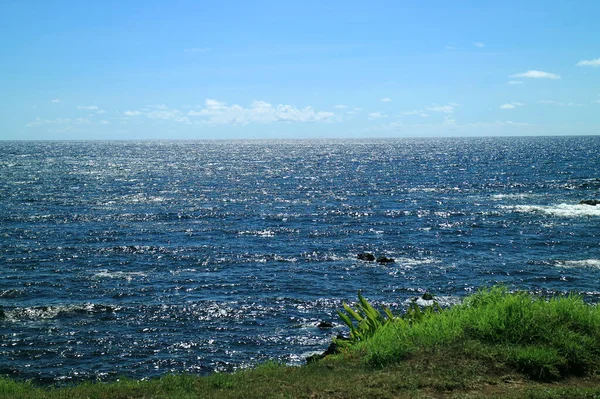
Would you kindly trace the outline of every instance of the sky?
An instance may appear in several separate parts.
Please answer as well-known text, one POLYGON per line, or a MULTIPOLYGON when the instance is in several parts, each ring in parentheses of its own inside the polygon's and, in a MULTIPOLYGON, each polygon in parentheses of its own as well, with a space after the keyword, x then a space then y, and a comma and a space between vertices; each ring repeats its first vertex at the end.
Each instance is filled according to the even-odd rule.
POLYGON ((77 1, 0 0, 0 140, 41 140, 327 138, 461 136, 570 135, 600 134, 600 1, 521 1, 430 1, 426 0, 364 1, 177 1, 129 0, 77 1))

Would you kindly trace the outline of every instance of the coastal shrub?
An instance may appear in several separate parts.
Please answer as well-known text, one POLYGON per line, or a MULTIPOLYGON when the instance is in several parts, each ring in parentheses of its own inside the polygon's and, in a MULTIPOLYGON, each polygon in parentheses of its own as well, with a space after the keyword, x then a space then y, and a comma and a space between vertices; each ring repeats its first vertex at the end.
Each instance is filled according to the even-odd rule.
POLYGON ((403 317, 392 317, 362 338, 354 341, 351 350, 360 352, 369 363, 376 366, 382 366, 399 361, 420 349, 464 346, 468 342, 478 343, 470 346, 470 355, 491 357, 495 360, 512 366, 535 379, 548 380, 568 375, 579 375, 598 371, 600 364, 600 308, 587 304, 578 296, 559 296, 548 299, 533 296, 526 292, 509 292, 505 287, 493 287, 480 291, 464 300, 462 304, 442 311, 433 307, 418 311, 413 304, 403 317))

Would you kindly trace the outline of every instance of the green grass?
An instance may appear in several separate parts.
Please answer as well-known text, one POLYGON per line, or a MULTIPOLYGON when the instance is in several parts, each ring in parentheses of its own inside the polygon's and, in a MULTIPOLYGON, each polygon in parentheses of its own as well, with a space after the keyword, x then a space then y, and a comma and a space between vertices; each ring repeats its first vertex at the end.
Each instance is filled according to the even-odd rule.
POLYGON ((414 307, 404 315, 379 314, 362 298, 357 305, 361 321, 348 319, 358 333, 343 348, 341 353, 302 367, 290 367, 270 362, 251 370, 201 377, 190 375, 170 375, 148 381, 123 380, 110 383, 87 383, 66 387, 38 387, 30 383, 0 377, 0 398, 54 399, 215 398, 385 398, 600 398, 599 360, 600 356, 600 312, 596 306, 586 304, 578 297, 537 298, 525 293, 508 293, 505 289, 497 287, 481 291, 465 300, 463 304, 446 310, 432 309, 423 311, 414 307), (364 321, 365 327, 360 329, 360 322, 370 317, 379 319, 379 323, 364 321))
POLYGON ((537 298, 525 292, 510 293, 502 287, 494 287, 477 293, 467 298, 464 303, 442 312, 427 312, 417 323, 403 318, 398 318, 380 328, 368 339, 351 346, 348 351, 358 354, 371 365, 380 367, 401 361, 422 348, 437 348, 459 343, 469 350, 469 355, 490 359, 510 365, 532 378, 542 380, 552 380, 573 375, 589 375, 598 371, 600 364, 600 308, 586 304, 577 296, 556 297, 551 299, 537 298))

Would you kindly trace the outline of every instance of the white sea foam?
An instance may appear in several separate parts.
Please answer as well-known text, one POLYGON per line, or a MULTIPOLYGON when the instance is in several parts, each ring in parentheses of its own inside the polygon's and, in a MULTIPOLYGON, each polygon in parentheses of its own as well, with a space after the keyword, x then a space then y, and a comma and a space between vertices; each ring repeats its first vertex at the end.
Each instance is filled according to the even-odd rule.
POLYGON ((569 268, 600 268, 600 259, 585 259, 583 260, 575 260, 561 261, 557 261, 557 265, 562 267, 569 268))
POLYGON ((542 214, 560 217, 595 217, 600 216, 600 206, 595 206, 575 204, 566 204, 562 204, 545 206, 541 205, 527 205, 505 206, 500 206, 500 208, 519 213, 540 213, 542 214))
POLYGON ((134 277, 144 277, 147 275, 142 272, 134 272, 112 271, 108 271, 107 269, 103 269, 94 274, 94 277, 99 278, 107 278, 120 279, 124 279, 128 281, 132 281, 134 277))
POLYGON ((435 305, 433 304, 437 302, 441 306, 451 306, 456 305, 461 303, 461 299, 457 297, 451 296, 436 296, 431 300, 426 300, 421 297, 417 298, 418 299, 412 298, 407 299, 404 303, 406 304, 415 303, 420 306, 425 307, 435 305))
POLYGON ((507 200, 512 200, 529 198, 534 196, 534 194, 528 193, 521 193, 519 194, 496 194, 491 196, 491 199, 496 201, 507 200))
POLYGON ((238 235, 251 235, 260 237, 269 238, 275 237, 275 233, 274 231, 265 229, 265 230, 252 231, 250 230, 242 231, 238 232, 238 235))
POLYGON ((25 320, 43 320, 54 319, 60 315, 76 313, 87 313, 110 312, 115 312, 121 309, 120 307, 107 306, 90 303, 83 304, 60 305, 17 308, 5 311, 5 319, 13 322, 25 320))
POLYGON ((402 266, 406 266, 410 267, 427 264, 434 264, 442 262, 438 259, 432 258, 424 258, 420 259, 414 258, 406 258, 402 257, 404 258, 397 258, 395 259, 395 263, 402 266))

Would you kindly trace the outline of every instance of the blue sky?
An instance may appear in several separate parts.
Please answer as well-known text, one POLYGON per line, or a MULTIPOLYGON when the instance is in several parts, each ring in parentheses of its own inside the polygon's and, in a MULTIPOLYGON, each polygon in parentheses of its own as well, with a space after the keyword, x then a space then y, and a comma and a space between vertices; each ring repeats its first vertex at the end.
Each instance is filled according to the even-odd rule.
POLYGON ((170 139, 452 136, 600 134, 600 46, 599 1, 327 1, 311 1, 66 1, 4 0, 0 2, 0 139, 170 139))

